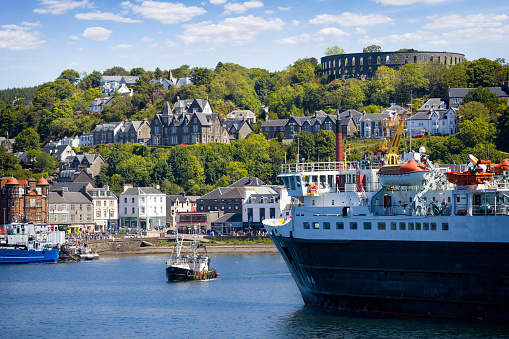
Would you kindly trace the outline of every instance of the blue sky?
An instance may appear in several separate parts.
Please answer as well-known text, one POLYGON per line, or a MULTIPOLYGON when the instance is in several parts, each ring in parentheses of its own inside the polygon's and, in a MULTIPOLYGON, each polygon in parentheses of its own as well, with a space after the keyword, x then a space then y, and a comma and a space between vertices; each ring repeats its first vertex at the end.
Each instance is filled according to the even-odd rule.
POLYGON ((56 79, 64 69, 73 69, 81 73, 96 70, 101 72, 113 66, 121 66, 128 70, 138 66, 148 70, 176 68, 184 64, 194 67, 213 68, 219 61, 236 63, 246 67, 258 67, 278 72, 301 58, 314 57, 320 60, 326 48, 335 45, 342 47, 346 53, 362 52, 363 47, 375 44, 381 46, 383 51, 392 51, 402 48, 412 48, 424 51, 443 51, 463 53, 468 60, 506 58, 509 62, 509 1, 491 0, 345 0, 266 1, 258 0, 243 1, 221 0, 183 1, 179 2, 134 0, 124 1, 102 0, 21 0, 3 2, 0 17, 0 89, 38 85, 56 79))

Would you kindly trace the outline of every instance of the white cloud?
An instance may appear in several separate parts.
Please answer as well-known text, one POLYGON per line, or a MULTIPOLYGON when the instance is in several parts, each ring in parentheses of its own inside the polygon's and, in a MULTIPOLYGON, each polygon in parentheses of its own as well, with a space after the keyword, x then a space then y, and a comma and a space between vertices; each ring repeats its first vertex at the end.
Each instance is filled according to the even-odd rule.
POLYGON ((120 15, 108 12, 104 12, 96 11, 97 12, 84 13, 80 13, 75 15, 75 18, 79 20, 108 20, 117 22, 128 23, 138 23, 142 22, 141 20, 137 20, 129 18, 125 18, 120 15))
POLYGON ((305 43, 310 41, 311 37, 311 35, 305 33, 298 36, 290 37, 285 38, 273 41, 273 43, 285 45, 292 45, 305 43))
POLYGON ((242 3, 227 3, 224 7, 227 11, 239 14, 247 11, 250 9, 260 8, 264 6, 265 5, 261 2, 256 0, 250 0, 252 1, 245 2, 241 4, 242 3))
POLYGON ((366 34, 367 32, 367 30, 362 28, 357 27, 355 30, 355 33, 358 34, 366 34))
POLYGON ((405 5, 411 5, 420 3, 425 4, 436 4, 444 2, 451 1, 452 0, 375 0, 375 2, 384 5, 400 6, 405 5))
POLYGON ((330 40, 335 40, 341 37, 345 36, 350 35, 342 30, 334 27, 329 27, 331 28, 325 28, 314 34, 313 37, 314 39, 319 41, 330 40))
POLYGON ((121 2, 121 6, 132 11, 133 13, 138 14, 146 18, 159 21, 164 24, 175 24, 191 20, 196 16, 206 13, 206 10, 200 7, 192 6, 187 7, 180 3, 171 3, 147 0, 141 2, 141 5, 135 5, 128 1, 121 2))
POLYGON ((332 15, 326 14, 318 15, 313 19, 309 21, 310 24, 323 25, 338 25, 343 27, 364 26, 370 26, 387 23, 392 23, 394 20, 384 15, 378 14, 363 15, 346 12, 339 15, 332 15))
POLYGON ((453 43, 469 44, 489 41, 492 42, 509 42, 509 25, 501 27, 493 28, 470 28, 443 33, 441 37, 446 40, 450 43, 455 42, 453 43))
POLYGON ((82 39, 80 38, 79 37, 74 35, 70 35, 69 37, 71 40, 78 41, 82 39))
POLYGON ((165 47, 172 47, 176 46, 176 43, 168 39, 165 42, 165 47))
POLYGON ((83 37, 98 41, 103 41, 108 40, 109 36, 113 33, 113 31, 100 27, 90 27, 86 29, 85 30, 82 35, 83 37))
POLYGON ((509 18, 507 15, 503 14, 498 15, 496 14, 484 14, 468 15, 465 17, 455 14, 440 17, 436 16, 427 18, 433 20, 422 27, 428 29, 459 29, 475 27, 498 27, 503 25, 503 21, 507 21, 509 18))
POLYGON ((252 41, 255 35, 264 32, 281 30, 285 23, 279 18, 267 20, 260 17, 256 17, 250 15, 233 18, 228 18, 216 24, 212 24, 209 22, 203 22, 198 24, 188 25, 184 25, 185 30, 183 34, 176 36, 183 40, 186 45, 193 44, 221 44, 242 45, 252 41))
POLYGON ((110 49, 112 50, 130 50, 134 48, 132 45, 125 44, 122 44, 115 46, 110 49))
POLYGON ((274 14, 274 11, 272 10, 265 10, 264 13, 270 15, 270 14, 274 14))
POLYGON ((24 22, 20 25, 2 25, 0 31, 0 48, 4 48, 10 50, 29 50, 42 48, 45 42, 45 41, 40 39, 38 31, 30 31, 32 28, 37 27, 40 23, 32 23, 24 22))
POLYGON ((46 13, 58 15, 67 13, 69 11, 79 7, 88 8, 92 7, 92 3, 88 0, 74 1, 76 0, 37 0, 43 8, 35 8, 33 12, 40 14, 46 14, 46 13))
POLYGON ((437 40, 438 36, 430 32, 424 31, 417 31, 398 35, 391 35, 383 37, 371 38, 366 36, 358 40, 362 43, 369 44, 375 44, 380 45, 384 43, 403 44, 414 44, 420 42, 427 42, 437 40))
POLYGON ((226 0, 210 0, 210 3, 216 5, 222 5, 226 3, 228 1, 226 0))
POLYGON ((296 20, 292 20, 292 25, 297 26, 301 23, 300 21, 296 20))
POLYGON ((142 42, 149 43, 153 42, 155 39, 148 37, 143 37, 141 40, 142 42))
POLYGON ((282 7, 278 6, 278 9, 281 11, 288 11, 292 8, 290 7, 282 7))

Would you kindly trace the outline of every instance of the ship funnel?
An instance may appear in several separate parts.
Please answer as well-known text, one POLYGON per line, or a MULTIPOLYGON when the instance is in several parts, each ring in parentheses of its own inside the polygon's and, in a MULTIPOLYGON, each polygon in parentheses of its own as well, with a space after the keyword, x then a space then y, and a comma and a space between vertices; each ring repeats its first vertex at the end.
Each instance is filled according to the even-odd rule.
POLYGON ((342 139, 342 130, 340 117, 339 112, 337 112, 336 121, 336 162, 343 162, 343 158, 342 139))

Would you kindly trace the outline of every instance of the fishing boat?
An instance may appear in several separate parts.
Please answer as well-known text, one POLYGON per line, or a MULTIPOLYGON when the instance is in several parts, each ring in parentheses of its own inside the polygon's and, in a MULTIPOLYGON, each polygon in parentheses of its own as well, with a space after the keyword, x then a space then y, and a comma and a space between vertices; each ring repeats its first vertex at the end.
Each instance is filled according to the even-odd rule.
POLYGON ((218 275, 217 270, 209 268, 210 262, 210 258, 206 252, 206 248, 199 242, 195 239, 186 252, 183 247, 184 239, 177 234, 173 250, 171 256, 167 259, 166 266, 166 274, 169 281, 181 281, 204 280, 215 279, 218 275), (205 253, 198 253, 199 249, 203 249, 205 253))
POLYGON ((509 319, 509 188, 508 179, 496 177, 473 186, 460 185, 446 178, 445 173, 451 172, 451 166, 437 166, 423 153, 423 160, 429 173, 424 180, 416 183, 388 183, 380 178, 381 164, 372 163, 366 167, 342 159, 341 133, 337 131, 336 162, 282 164, 280 176, 292 200, 291 218, 263 220, 264 225, 295 280, 305 304, 333 308, 355 314, 380 314, 504 321, 509 319), (309 185, 317 185, 316 193, 308 194, 309 185))
POLYGON ((51 232, 37 233, 34 224, 24 223, 12 223, 8 227, 7 233, 3 233, 0 238, 0 263, 5 264, 36 263, 57 263, 59 255, 59 246, 64 242, 65 238, 64 232, 57 231, 51 232))

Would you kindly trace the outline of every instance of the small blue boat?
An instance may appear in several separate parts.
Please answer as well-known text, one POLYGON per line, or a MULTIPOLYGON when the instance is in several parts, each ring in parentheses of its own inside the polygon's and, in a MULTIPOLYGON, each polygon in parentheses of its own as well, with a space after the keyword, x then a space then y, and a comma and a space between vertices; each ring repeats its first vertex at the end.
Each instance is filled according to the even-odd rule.
POLYGON ((20 224, 9 224, 9 232, 0 238, 0 264, 42 263, 57 263, 59 255, 59 240, 62 235, 58 232, 50 232, 43 234, 37 234, 33 224, 20 224))

